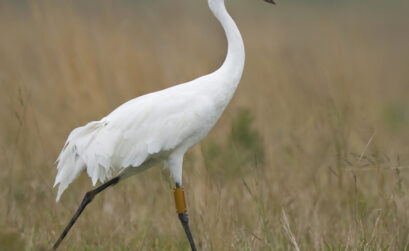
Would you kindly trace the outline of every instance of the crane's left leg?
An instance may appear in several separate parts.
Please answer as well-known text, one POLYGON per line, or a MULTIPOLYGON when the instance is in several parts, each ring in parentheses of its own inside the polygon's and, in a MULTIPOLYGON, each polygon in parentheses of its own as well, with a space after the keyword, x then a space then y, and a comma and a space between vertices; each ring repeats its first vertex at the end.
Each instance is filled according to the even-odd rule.
POLYGON ((177 184, 176 182, 176 187, 174 191, 174 196, 177 212, 182 225, 184 229, 190 244, 192 251, 196 251, 197 250, 190 230, 188 216, 186 208, 186 203, 183 189, 178 182, 177 184))
POLYGON ((120 179, 120 177, 116 177, 98 187, 97 188, 86 193, 83 200, 78 209, 64 230, 57 241, 55 243, 52 249, 55 250, 59 247, 60 244, 67 234, 76 221, 83 211, 88 204, 92 201, 95 196, 110 186, 114 185, 118 183, 120 179))

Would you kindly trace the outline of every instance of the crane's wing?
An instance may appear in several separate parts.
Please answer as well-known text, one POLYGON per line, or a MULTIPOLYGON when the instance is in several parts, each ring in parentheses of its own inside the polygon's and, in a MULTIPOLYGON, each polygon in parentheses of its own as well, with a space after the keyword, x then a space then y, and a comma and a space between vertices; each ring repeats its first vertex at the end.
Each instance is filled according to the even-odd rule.
POLYGON ((196 96, 197 92, 187 86, 179 85, 162 91, 149 94, 129 101, 119 107, 110 114, 99 121, 91 122, 84 126, 74 129, 70 134, 57 160, 57 167, 58 171, 54 186, 59 185, 57 200, 72 181, 85 169, 95 185, 98 180, 102 182, 112 177, 112 174, 129 167, 135 167, 139 166, 152 156, 158 156, 178 147, 182 144, 186 144, 190 147, 206 135, 212 126, 210 122, 206 122, 203 118, 209 118, 209 114, 211 102, 204 97, 196 96))

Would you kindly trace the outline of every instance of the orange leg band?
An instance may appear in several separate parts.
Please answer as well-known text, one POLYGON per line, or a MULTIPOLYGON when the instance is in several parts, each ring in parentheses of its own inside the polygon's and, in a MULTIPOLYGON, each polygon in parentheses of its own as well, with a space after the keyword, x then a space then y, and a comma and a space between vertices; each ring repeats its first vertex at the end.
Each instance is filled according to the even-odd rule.
POLYGON ((182 187, 180 187, 174 189, 174 195, 175 203, 178 215, 179 214, 186 213, 186 203, 185 198, 184 191, 182 187))

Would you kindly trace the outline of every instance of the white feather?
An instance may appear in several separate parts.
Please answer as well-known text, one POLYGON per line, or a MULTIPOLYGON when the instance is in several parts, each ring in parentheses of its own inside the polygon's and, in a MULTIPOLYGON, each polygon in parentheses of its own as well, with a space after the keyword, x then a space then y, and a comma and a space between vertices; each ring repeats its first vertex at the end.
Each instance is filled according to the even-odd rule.
POLYGON ((222 25, 226 33, 228 41, 228 52, 225 62, 217 71, 189 82, 160 91, 142 96, 129 101, 120 106, 107 116, 98 121, 91 122, 84 126, 74 129, 69 136, 63 149, 58 158, 57 173, 54 187, 59 184, 57 201, 68 186, 82 171, 86 170, 94 186, 97 181, 103 182, 114 174, 120 172, 122 177, 127 177, 147 168, 161 161, 165 161, 165 166, 169 168, 174 179, 178 183, 182 183, 182 165, 184 152, 205 137, 217 121, 229 102, 240 80, 244 64, 244 49, 241 36, 234 22, 226 11, 223 0, 209 0, 209 6, 222 25))

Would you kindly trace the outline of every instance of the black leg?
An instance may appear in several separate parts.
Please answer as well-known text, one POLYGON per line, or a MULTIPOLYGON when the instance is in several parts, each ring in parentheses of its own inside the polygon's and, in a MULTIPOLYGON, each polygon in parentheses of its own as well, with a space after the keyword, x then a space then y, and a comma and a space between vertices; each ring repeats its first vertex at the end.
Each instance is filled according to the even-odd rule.
POLYGON ((52 250, 56 250, 71 228, 74 224, 85 208, 93 199, 96 195, 104 190, 110 186, 118 183, 120 178, 116 177, 103 184, 95 189, 90 191, 86 193, 83 200, 78 209, 64 230, 57 241, 55 243, 52 250))
POLYGON ((192 251, 196 251, 197 250, 195 245, 194 240, 189 227, 188 218, 188 214, 186 213, 180 213, 182 214, 178 214, 180 220, 184 229, 190 244, 192 251))
POLYGON ((188 215, 186 210, 186 206, 184 194, 183 190, 180 186, 180 184, 176 183, 175 197, 175 201, 179 219, 184 229, 190 244, 192 251, 197 251, 197 249, 195 245, 193 237, 190 230, 189 223, 188 215))

